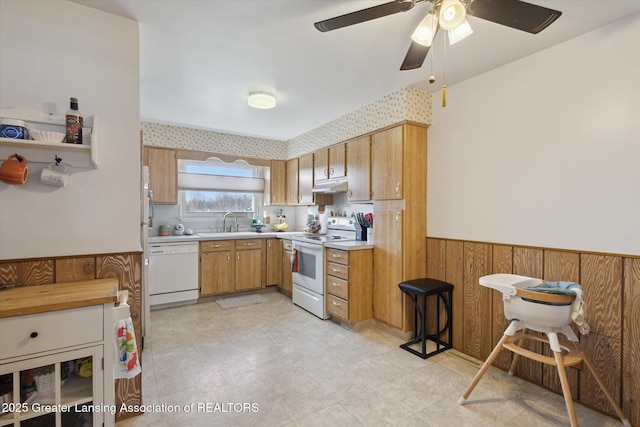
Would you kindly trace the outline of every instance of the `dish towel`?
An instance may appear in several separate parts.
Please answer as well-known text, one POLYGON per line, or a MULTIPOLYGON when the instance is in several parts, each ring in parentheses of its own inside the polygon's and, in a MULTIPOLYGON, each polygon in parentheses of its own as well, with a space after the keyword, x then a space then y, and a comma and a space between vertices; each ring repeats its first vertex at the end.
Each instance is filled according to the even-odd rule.
POLYGON ((134 377, 141 373, 133 323, 131 317, 116 321, 116 354, 117 358, 114 368, 114 376, 116 379, 121 378, 129 379, 134 377))
POLYGON ((588 335, 590 331, 590 328, 585 318, 586 310, 586 304, 583 300, 583 291, 581 285, 574 282, 567 282, 559 281, 557 282, 546 282, 538 286, 526 288, 527 290, 539 292, 548 293, 567 295, 575 295, 575 299, 572 305, 572 310, 571 317, 582 335, 588 335))
POLYGON ((291 264, 291 272, 298 272, 298 251, 295 247, 295 244, 293 248, 292 247, 291 264))

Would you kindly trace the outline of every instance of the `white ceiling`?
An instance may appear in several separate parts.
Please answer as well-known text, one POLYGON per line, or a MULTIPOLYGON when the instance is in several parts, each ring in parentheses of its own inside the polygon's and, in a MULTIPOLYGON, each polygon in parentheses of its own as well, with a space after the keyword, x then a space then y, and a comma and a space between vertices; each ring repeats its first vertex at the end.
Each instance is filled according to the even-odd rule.
MULTIPOLYGON (((70 0, 77 3, 135 20, 140 21, 141 82, 141 120, 282 140, 287 140, 304 133, 406 86, 415 86, 434 92, 443 84, 443 31, 439 35, 422 69, 409 71, 399 70, 409 45, 412 31, 431 7, 430 3, 421 4, 409 11, 325 33, 315 30, 315 22, 376 5, 385 1, 355 0, 70 0), (273 110, 255 110, 247 106, 247 94, 255 90, 265 90, 276 93, 278 104, 273 110), (434 73, 439 80, 432 86, 425 82, 431 72, 431 58, 435 51, 434 73)), ((528 2, 562 11, 562 17, 536 36, 473 17, 468 18, 475 34, 458 44, 446 47, 446 82, 449 86, 582 34, 640 11, 640 0, 532 0, 528 2)), ((594 64, 599 52, 593 52, 594 64)))

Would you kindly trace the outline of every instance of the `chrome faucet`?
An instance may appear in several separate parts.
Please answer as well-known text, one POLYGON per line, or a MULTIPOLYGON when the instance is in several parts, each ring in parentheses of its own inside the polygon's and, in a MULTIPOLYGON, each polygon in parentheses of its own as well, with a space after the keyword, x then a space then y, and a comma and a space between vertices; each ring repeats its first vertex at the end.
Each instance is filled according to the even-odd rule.
MULTIPOLYGON (((237 217, 231 211, 227 211, 229 212, 226 212, 223 218, 223 231, 227 233, 226 220, 229 215, 233 216, 234 219, 236 224, 236 232, 237 230, 237 225, 238 227, 237 221, 237 217)), ((228 231, 230 232, 232 231, 232 227, 230 224, 228 231)))

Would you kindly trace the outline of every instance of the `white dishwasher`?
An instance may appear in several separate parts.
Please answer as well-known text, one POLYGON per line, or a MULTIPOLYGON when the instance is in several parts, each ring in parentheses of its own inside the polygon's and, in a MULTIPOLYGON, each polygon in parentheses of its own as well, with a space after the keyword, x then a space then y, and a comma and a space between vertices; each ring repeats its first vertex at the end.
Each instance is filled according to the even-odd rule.
POLYGON ((149 244, 149 284, 150 306, 154 306, 179 303, 196 302, 198 295, 198 264, 199 260, 198 247, 198 242, 181 242, 179 243, 165 243, 149 244))

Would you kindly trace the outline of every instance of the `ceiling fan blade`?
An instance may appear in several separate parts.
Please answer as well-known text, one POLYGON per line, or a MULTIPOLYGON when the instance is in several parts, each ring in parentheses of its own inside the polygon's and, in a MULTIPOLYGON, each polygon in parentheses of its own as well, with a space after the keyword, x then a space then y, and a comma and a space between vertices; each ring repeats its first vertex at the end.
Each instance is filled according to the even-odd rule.
POLYGON ((543 30, 553 23, 562 13, 562 12, 518 0, 474 0, 470 5, 467 13, 472 16, 476 17, 507 26, 516 29, 534 34, 536 34, 543 30))
POLYGON ((325 32, 372 20, 378 18, 409 10, 413 8, 415 4, 413 1, 397 0, 392 2, 386 3, 336 17, 314 23, 315 27, 321 32, 325 32))
POLYGON ((429 51, 430 47, 421 45, 413 41, 412 42, 402 64, 399 70, 411 70, 420 68, 423 64, 426 57, 429 51))

